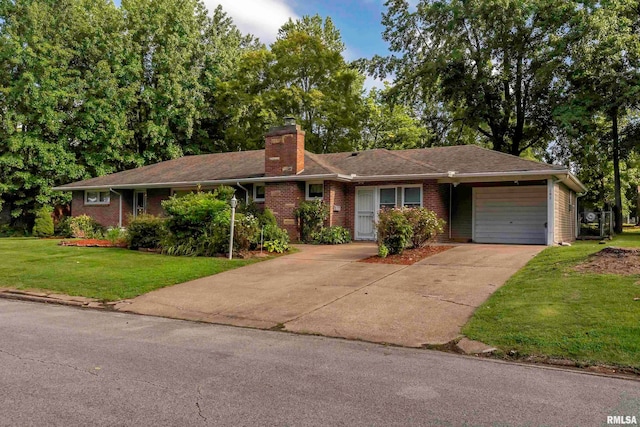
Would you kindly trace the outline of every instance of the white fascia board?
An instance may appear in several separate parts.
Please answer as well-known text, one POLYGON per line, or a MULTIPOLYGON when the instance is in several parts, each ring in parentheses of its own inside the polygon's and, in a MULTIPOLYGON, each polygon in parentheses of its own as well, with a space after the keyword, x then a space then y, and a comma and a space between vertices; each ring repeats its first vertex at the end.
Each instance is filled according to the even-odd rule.
POLYGON ((437 179, 449 176, 447 173, 430 173, 428 174, 413 174, 391 175, 384 175, 362 176, 353 174, 349 176, 351 182, 356 182, 384 181, 395 181, 414 180, 437 179))

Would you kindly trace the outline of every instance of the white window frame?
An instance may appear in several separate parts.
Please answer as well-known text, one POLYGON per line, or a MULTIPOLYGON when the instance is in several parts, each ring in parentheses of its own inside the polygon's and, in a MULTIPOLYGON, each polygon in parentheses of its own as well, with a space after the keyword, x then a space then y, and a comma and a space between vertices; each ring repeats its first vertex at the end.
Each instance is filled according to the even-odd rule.
POLYGON ((309 201, 318 200, 323 200, 324 198, 324 182, 322 181, 307 181, 305 185, 305 199, 309 201), (322 185, 323 190, 322 191, 322 196, 318 197, 311 197, 309 191, 311 185, 316 185, 318 184, 322 185))
POLYGON ((397 206, 398 197, 398 193, 397 186, 393 185, 385 185, 381 186, 377 186, 376 189, 376 199, 377 199, 376 203, 377 209, 378 211, 382 209, 381 202, 381 190, 386 189, 394 189, 394 206, 391 208, 395 208, 399 206, 397 206))
POLYGON ((106 189, 99 189, 95 190, 85 190, 84 195, 84 204, 87 205, 92 205, 97 206, 102 205, 102 206, 111 204, 110 203, 110 190, 106 189), (98 201, 94 202, 88 201, 88 197, 87 197, 89 193, 97 193, 98 195, 98 201), (100 199, 100 193, 107 193, 107 201, 101 202, 100 199))
POLYGON ((400 187, 402 188, 401 195, 401 207, 405 207, 405 189, 408 188, 419 188, 420 190, 419 206, 423 208, 423 185, 421 184, 413 184, 411 185, 405 185, 400 187))
POLYGON ((253 201, 258 202, 263 202, 265 201, 266 191, 266 185, 263 183, 257 183, 253 185, 253 201), (265 192, 263 197, 259 198, 257 195, 257 187, 259 186, 263 187, 265 188, 265 192))

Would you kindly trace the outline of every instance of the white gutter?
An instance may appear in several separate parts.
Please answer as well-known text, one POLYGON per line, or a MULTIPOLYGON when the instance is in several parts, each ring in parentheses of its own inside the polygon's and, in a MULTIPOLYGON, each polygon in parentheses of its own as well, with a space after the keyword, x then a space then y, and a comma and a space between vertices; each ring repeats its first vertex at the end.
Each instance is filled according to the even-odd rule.
POLYGON ((554 176, 559 175, 567 177, 574 183, 574 189, 584 192, 586 188, 579 180, 568 171, 555 169, 556 170, 525 171, 497 172, 459 173, 456 172, 415 174, 381 175, 364 175, 360 176, 355 174, 348 175, 335 173, 331 174, 293 175, 269 177, 261 177, 233 179, 194 181, 165 182, 95 186, 97 185, 67 187, 63 186, 51 188, 56 191, 91 190, 107 188, 125 189, 182 187, 194 186, 237 185, 241 183, 275 182, 321 180, 333 180, 341 182, 364 182, 397 180, 395 181, 437 179, 444 183, 456 182, 461 179, 487 178, 524 177, 537 177, 541 179, 547 179, 549 175, 554 176))
POLYGON ((193 181, 167 182, 150 183, 107 185, 100 185, 78 186, 69 187, 65 186, 58 186, 51 189, 55 191, 65 191, 88 190, 110 188, 125 189, 148 188, 162 188, 188 186, 236 185, 240 183, 273 182, 299 181, 314 180, 333 180, 343 182, 348 182, 352 179, 349 175, 339 174, 316 174, 312 175, 295 175, 268 177, 261 177, 234 179, 193 181))
POLYGON ((111 188, 109 188, 109 191, 114 193, 118 195, 119 199, 119 220, 118 225, 119 223, 119 228, 122 228, 122 194, 115 191, 111 188))

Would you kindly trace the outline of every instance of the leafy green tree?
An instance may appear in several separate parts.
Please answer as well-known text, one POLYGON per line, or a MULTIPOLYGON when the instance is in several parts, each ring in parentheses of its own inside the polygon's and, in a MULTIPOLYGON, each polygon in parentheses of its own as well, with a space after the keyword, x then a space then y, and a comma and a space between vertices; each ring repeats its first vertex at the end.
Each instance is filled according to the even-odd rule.
POLYGON ((141 165, 178 157, 183 154, 183 147, 192 136, 203 106, 203 92, 201 86, 200 75, 203 64, 204 50, 202 42, 203 30, 206 26, 207 12, 203 4, 196 0, 123 0, 121 5, 125 21, 125 50, 127 57, 129 85, 134 93, 128 116, 129 128, 132 134, 136 162, 141 165))
MULTIPOLYGON (((568 37, 571 41, 571 61, 567 64, 569 79, 566 104, 559 110, 558 115, 565 125, 587 127, 592 123, 597 123, 605 118, 608 122, 609 132, 596 143, 606 145, 599 149, 607 154, 606 159, 612 163, 613 173, 615 232, 622 232, 623 218, 623 194, 621 176, 621 163, 624 159, 626 150, 622 146, 621 132, 630 135, 638 134, 633 129, 634 122, 629 122, 629 128, 625 129, 621 123, 627 115, 638 107, 638 96, 640 92, 640 36, 637 31, 640 21, 637 2, 624 0, 587 2, 577 11, 568 37)), ((637 144, 637 138, 632 142, 637 144)))
POLYGON ((411 110, 404 105, 394 103, 385 97, 386 90, 378 90, 373 88, 365 99, 365 111, 361 141, 358 148, 363 149, 383 148, 392 149, 398 149, 421 148, 427 146, 432 140, 432 136, 412 114, 411 110))
POLYGON ((30 223, 33 219, 34 206, 48 204, 55 197, 50 190, 53 185, 81 177, 84 169, 77 164, 64 131, 69 115, 67 106, 77 98, 76 77, 68 65, 73 58, 73 51, 68 45, 68 34, 60 30, 73 15, 75 2, 35 1, 14 1, 2 0, 0 4, 0 108, 1 114, 0 133, 0 207, 10 210, 13 221, 30 223))
POLYGON ((283 25, 279 32, 277 40, 271 46, 273 61, 266 71, 269 90, 264 95, 265 102, 279 119, 290 114, 296 117, 307 132, 306 141, 309 150, 315 152, 329 152, 350 150, 359 138, 360 130, 359 116, 362 111, 362 97, 364 76, 344 60, 343 53, 345 48, 338 30, 329 17, 323 20, 319 15, 304 17, 296 21, 291 20, 283 25))
POLYGON ((551 2, 544 0, 454 0, 448 1, 420 0, 414 10, 405 0, 387 0, 388 9, 382 18, 385 29, 383 36, 394 55, 386 58, 375 57, 371 68, 378 74, 385 75, 391 73, 395 74, 395 91, 410 105, 416 104, 427 111, 436 109, 446 113, 440 123, 449 122, 446 128, 448 134, 452 125, 462 123, 490 143, 494 150, 519 155, 531 147, 544 147, 551 140, 554 123, 552 112, 556 102, 556 94, 564 83, 556 72, 566 56, 557 43, 575 8, 574 2, 551 2))
POLYGON ((250 104, 253 94, 258 91, 250 87, 259 77, 248 71, 262 68, 250 66, 249 59, 257 51, 265 48, 253 36, 242 34, 219 5, 213 12, 212 16, 205 21, 205 27, 203 31, 202 44, 204 58, 200 78, 204 98, 201 116, 191 141, 184 149, 185 153, 193 154, 215 152, 235 151, 239 149, 258 148, 261 144, 256 145, 246 140, 248 136, 252 140, 252 136, 261 132, 262 128, 254 130, 249 127, 256 125, 255 117, 248 117, 247 112, 253 111, 250 104))

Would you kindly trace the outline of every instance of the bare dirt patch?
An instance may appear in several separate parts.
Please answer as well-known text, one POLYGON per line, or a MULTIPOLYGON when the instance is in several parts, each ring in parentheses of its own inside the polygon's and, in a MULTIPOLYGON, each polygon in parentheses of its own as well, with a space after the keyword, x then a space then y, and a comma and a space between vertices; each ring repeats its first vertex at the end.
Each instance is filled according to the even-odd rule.
POLYGON ((632 248, 607 247, 602 250, 589 256, 589 258, 583 263, 578 265, 574 268, 576 271, 601 274, 635 275, 640 273, 640 249, 632 248))
POLYGON ((108 240, 94 239, 83 239, 81 240, 75 240, 61 241, 58 245, 65 246, 93 247, 112 247, 127 248, 127 242, 112 242, 108 240))
POLYGON ((425 246, 425 247, 414 249, 407 249, 402 254, 390 255, 385 258, 382 258, 376 255, 359 260, 359 262, 404 265, 411 265, 428 257, 445 251, 453 248, 455 246, 425 246))

